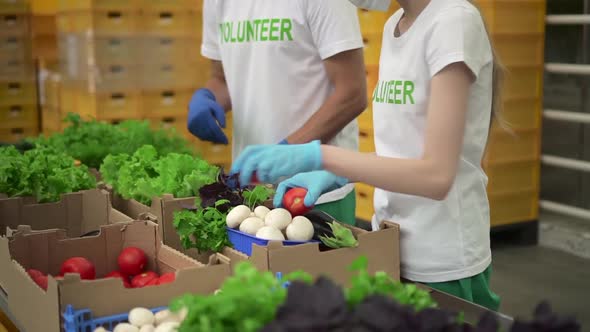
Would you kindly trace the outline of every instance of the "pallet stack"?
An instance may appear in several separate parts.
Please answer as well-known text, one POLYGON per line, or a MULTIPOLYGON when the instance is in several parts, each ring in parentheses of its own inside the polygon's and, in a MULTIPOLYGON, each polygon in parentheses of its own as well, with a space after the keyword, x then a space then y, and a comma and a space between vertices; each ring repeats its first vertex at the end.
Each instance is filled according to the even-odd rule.
POLYGON ((32 49, 33 58, 39 62, 41 68, 55 68, 58 58, 57 33, 56 22, 57 0, 31 0, 31 27, 32 49))
MULTIPOLYGON (((538 219, 539 180, 540 168, 541 118, 544 52, 545 0, 516 1, 504 0, 480 0, 475 2, 481 10, 498 53, 509 71, 504 86, 504 110, 501 116, 510 127, 508 131, 495 124, 492 130, 488 147, 483 165, 489 177, 488 193, 491 207, 491 222, 494 227, 538 219)), ((359 117, 360 137, 360 151, 365 152, 374 152, 373 123, 371 105, 371 97, 378 80, 378 69, 383 27, 386 21, 399 7, 393 7, 387 14, 359 10, 362 33, 365 41, 365 60, 369 101, 369 108, 359 117)), ((364 220, 370 220, 373 214, 373 187, 362 184, 357 184, 357 218, 364 220)))
POLYGON ((30 9, 28 1, 22 0, 0 0, 0 142, 15 142, 38 133, 38 127, 37 92, 35 80, 35 66, 31 56, 30 19, 30 9))
POLYGON ((499 226, 517 224, 538 219, 540 180, 541 125, 542 111, 546 0, 515 1, 505 0, 479 0, 477 2, 483 14, 498 54, 507 69, 507 75, 504 86, 502 119, 505 123, 504 127, 495 123, 492 129, 487 151, 483 165, 489 178, 488 189, 490 204, 492 226, 499 226))
MULTIPOLYGON (((59 116, 50 118, 59 119, 69 112, 79 113, 83 116, 113 123, 129 119, 147 119, 155 126, 173 127, 190 139, 194 139, 186 129, 187 107, 193 92, 205 84, 209 76, 209 62, 200 55, 202 23, 202 0, 136 0, 128 1, 106 0, 60 0, 57 21, 61 81, 59 91, 59 116)), ((214 163, 228 165, 231 161, 230 146, 217 146, 196 141, 205 158, 214 163)), ((229 125, 226 133, 232 134, 229 125)))

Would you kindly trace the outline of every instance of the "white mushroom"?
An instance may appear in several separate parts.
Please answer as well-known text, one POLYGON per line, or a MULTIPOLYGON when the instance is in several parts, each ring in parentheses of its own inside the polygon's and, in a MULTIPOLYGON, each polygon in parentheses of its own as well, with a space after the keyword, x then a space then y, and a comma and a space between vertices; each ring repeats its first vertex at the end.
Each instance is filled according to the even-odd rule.
POLYGON ((270 209, 264 206, 259 206, 254 209, 254 211, 255 215, 264 220, 266 216, 270 211, 270 209))
POLYGON ((287 239, 295 241, 308 241, 312 239, 314 234, 314 229, 313 225, 309 219, 303 216, 298 216, 293 218, 292 222, 287 226, 286 231, 287 239))
POLYGON ((281 231, 285 230, 287 226, 291 223, 292 217, 289 211, 285 209, 281 208, 277 208, 270 211, 265 217, 265 223, 267 226, 271 226, 281 231))
POLYGON ((115 328, 113 332, 139 332, 139 331, 138 327, 128 323, 119 323, 115 328))
POLYGON ((129 317, 128 319, 129 323, 137 327, 141 327, 145 325, 152 325, 155 319, 153 314, 149 309, 143 308, 138 307, 133 309, 129 313, 129 317))
POLYGON ((228 214, 226 218, 226 223, 228 227, 233 228, 237 228, 245 219, 249 217, 252 212, 249 207, 248 207, 244 205, 241 205, 234 207, 228 214))
POLYGON ((155 332, 172 332, 177 331, 177 330, 180 325, 180 323, 178 322, 167 322, 157 326, 156 330, 155 328, 155 332))
POLYGON ((282 232, 276 228, 271 226, 264 226, 256 233, 256 237, 261 239, 270 240, 284 241, 285 240, 284 236, 282 232))
POLYGON ((265 226, 265 224, 263 220, 257 217, 249 217, 241 223, 239 229, 240 231, 251 235, 255 235, 258 231, 261 228, 265 226))
POLYGON ((153 325, 145 325, 140 328, 139 332, 155 332, 155 328, 156 329, 153 325))

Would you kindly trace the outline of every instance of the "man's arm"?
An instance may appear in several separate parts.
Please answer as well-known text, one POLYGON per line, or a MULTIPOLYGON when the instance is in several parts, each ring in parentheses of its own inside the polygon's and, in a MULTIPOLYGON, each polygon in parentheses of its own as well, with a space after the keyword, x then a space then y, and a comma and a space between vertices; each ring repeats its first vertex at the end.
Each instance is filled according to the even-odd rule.
POLYGON ((329 78, 334 87, 332 94, 320 108, 306 123, 287 138, 290 144, 306 143, 315 140, 320 139, 323 143, 327 143, 347 125, 364 111, 367 106, 367 92, 363 50, 355 49, 337 54, 324 60, 325 67, 329 78))
POLYGON ((223 66, 221 61, 211 60, 211 72, 210 77, 205 86, 208 89, 212 91, 216 98, 217 103, 221 105, 226 112, 231 111, 231 100, 226 80, 225 78, 223 66))

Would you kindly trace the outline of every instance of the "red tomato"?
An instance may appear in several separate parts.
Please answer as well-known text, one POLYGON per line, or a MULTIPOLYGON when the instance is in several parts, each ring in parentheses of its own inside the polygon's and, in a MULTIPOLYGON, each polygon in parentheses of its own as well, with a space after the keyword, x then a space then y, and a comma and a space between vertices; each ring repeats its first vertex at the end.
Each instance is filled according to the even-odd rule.
POLYGON ((122 251, 118 257, 118 261, 119 271, 126 275, 131 276, 135 276, 139 274, 144 271, 144 269, 147 264, 147 258, 145 254, 141 249, 134 247, 127 247, 122 251))
POLYGON ((60 272, 60 277, 68 273, 74 273, 79 274, 81 279, 86 280, 91 280, 95 279, 95 268, 93 264, 87 259, 82 257, 74 257, 67 260, 62 264, 60 272))
POLYGON ((255 171, 252 175, 251 180, 251 184, 259 184, 260 182, 257 177, 257 173, 255 171))
POLYGON ((305 214, 313 209, 313 207, 308 207, 304 205, 304 199, 307 193, 307 190, 303 188, 293 188, 288 190, 284 196, 282 201, 283 207, 289 211, 293 216, 300 216, 305 214))
POLYGON ((159 280, 159 284, 163 284, 172 283, 175 279, 175 273, 171 273, 173 272, 169 273, 166 273, 160 276, 158 280, 159 280))
POLYGON ((32 269, 28 269, 30 270, 27 270, 28 275, 32 278, 31 279, 35 280, 36 277, 43 276, 43 273, 38 270, 32 269))
POLYGON ((36 284, 44 290, 46 291, 47 289, 48 281, 48 277, 44 275, 38 275, 33 279, 36 284))
POLYGON ((132 287, 136 288, 140 288, 145 286, 151 281, 154 279, 158 279, 158 274, 155 274, 157 273, 151 271, 147 271, 134 277, 131 281, 131 283, 132 287))
POLYGON ((105 278, 118 278, 122 280, 125 287, 126 288, 131 288, 131 284, 129 282, 128 278, 120 272, 118 271, 113 271, 105 276, 105 278))
POLYGON ((145 285, 145 287, 150 286, 156 286, 160 284, 160 282, 159 278, 155 278, 151 280, 145 285))

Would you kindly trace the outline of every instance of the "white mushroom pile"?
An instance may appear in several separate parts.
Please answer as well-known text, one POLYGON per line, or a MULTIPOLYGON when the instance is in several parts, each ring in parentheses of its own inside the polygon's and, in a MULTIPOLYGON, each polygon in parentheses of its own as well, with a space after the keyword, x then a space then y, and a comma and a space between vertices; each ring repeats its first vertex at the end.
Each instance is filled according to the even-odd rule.
POLYGON ((226 220, 227 226, 258 238, 266 240, 274 240, 281 241, 288 240, 305 242, 312 240, 314 233, 314 229, 313 225, 309 219, 303 216, 298 216, 294 218, 288 210, 281 208, 277 208, 271 210, 263 206, 258 206, 252 212, 248 206, 241 205, 232 209, 228 214, 226 220))

